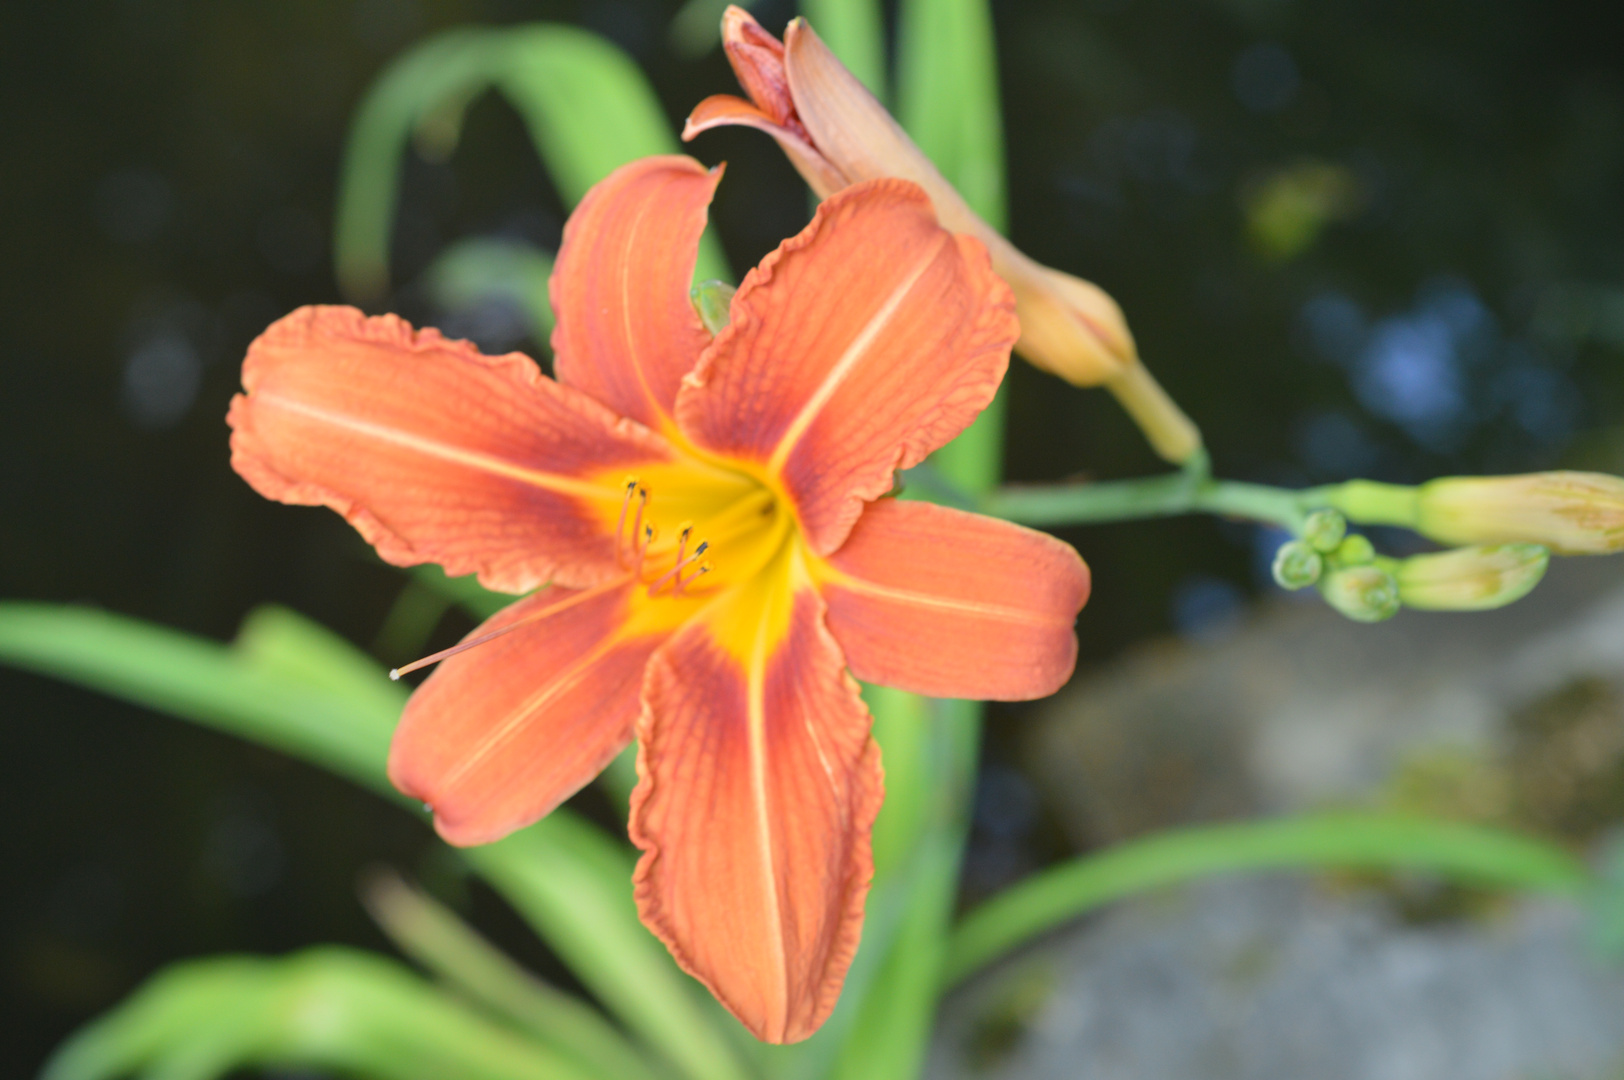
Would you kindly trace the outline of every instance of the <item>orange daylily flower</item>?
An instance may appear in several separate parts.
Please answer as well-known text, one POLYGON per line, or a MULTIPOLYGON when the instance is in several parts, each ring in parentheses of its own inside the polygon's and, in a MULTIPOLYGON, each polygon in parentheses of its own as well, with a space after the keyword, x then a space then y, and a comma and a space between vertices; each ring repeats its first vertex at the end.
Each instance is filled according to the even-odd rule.
POLYGON ((804 18, 791 20, 780 43, 743 9, 732 5, 723 15, 723 46, 749 101, 723 94, 704 99, 692 112, 682 133, 685 141, 711 128, 728 125, 752 126, 770 134, 821 199, 851 184, 880 177, 902 177, 924 187, 946 229, 975 236, 990 251, 995 271, 1013 286, 1022 331, 1016 349, 1033 364, 1080 386, 1108 386, 1136 419, 1163 458, 1180 463, 1201 448, 1200 434, 1139 361, 1134 340, 1118 304, 1100 287, 1032 260, 979 217, 881 104, 821 41, 804 18))
POLYGON ((1054 692, 1074 667, 1073 621, 1089 590, 1088 570, 1069 545, 1023 527, 938 506, 886 498, 895 470, 913 465, 961 431, 993 397, 1017 332, 1010 295, 979 242, 943 230, 918 186, 894 179, 856 185, 825 202, 810 225, 751 271, 731 302, 731 324, 712 340, 689 303, 688 285, 719 173, 684 157, 656 157, 625 165, 590 191, 568 222, 552 282, 556 381, 519 353, 493 357, 397 319, 339 307, 304 307, 274 324, 250 348, 230 415, 234 467, 265 497, 338 509, 392 564, 434 562, 503 592, 535 590, 480 626, 411 696, 390 752, 391 781, 432 808, 437 830, 454 845, 490 842, 545 815, 594 777, 636 735, 640 750, 628 832, 642 852, 634 887, 643 922, 758 1038, 779 1043, 808 1037, 831 1011, 857 944, 872 867, 869 832, 882 798, 882 770, 856 677, 941 697, 1024 699, 1054 692))

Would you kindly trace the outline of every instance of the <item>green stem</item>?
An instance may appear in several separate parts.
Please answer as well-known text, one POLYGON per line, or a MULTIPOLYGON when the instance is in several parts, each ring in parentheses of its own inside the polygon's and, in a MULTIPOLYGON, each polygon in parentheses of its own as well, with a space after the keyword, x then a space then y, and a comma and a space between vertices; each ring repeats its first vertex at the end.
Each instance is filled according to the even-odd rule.
POLYGON ((994 491, 984 498, 979 509, 994 516, 1032 526, 1098 523, 1205 513, 1258 520, 1297 532, 1308 509, 1324 504, 1323 489, 1295 491, 1263 485, 1203 478, 1199 468, 1174 474, 1134 480, 1058 485, 1010 485, 994 491))

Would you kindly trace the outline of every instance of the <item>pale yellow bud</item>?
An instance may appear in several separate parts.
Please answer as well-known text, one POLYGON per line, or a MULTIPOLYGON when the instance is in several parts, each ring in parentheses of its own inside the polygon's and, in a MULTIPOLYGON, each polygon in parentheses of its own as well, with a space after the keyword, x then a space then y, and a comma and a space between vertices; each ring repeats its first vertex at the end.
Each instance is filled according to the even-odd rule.
POLYGON ((1536 543, 1513 543, 1507 544, 1467 547, 1439 553, 1414 556, 1401 561, 1395 571, 1401 601, 1407 606, 1420 609, 1471 611, 1498 608, 1522 598, 1541 581, 1549 561, 1549 551, 1536 543))
POLYGON ((1528 542, 1543 545, 1559 555, 1606 554, 1624 550, 1624 479, 1606 474, 1565 471, 1494 477, 1459 477, 1434 480, 1418 488, 1413 528, 1430 538, 1449 544, 1528 542))

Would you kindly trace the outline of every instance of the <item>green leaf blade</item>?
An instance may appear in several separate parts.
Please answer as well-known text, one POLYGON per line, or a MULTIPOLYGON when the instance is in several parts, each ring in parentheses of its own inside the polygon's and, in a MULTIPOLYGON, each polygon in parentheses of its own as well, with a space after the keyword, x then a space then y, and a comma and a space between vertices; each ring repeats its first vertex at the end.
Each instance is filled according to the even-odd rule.
POLYGON ((889 99, 885 62, 885 39, 882 7, 874 0, 802 0, 802 12, 815 31, 848 69, 883 103, 889 99))
POLYGON ((898 120, 979 216, 1002 232, 1006 222, 1003 135, 992 16, 986 0, 902 0, 899 10, 898 81, 898 120))
POLYGON ((1214 874, 1274 869, 1363 869, 1428 871, 1463 883, 1529 889, 1574 896, 1586 888, 1589 879, 1583 866, 1559 846, 1532 838, 1478 826, 1386 814, 1326 814, 1276 820, 1184 828, 1150 835, 1055 867, 1018 884, 974 910, 960 923, 951 940, 944 985, 949 986, 1035 937, 1103 905, 1137 893, 1214 874))
MULTIPOLYGON (((335 270, 344 293, 357 300, 377 300, 388 292, 390 240, 398 200, 402 158, 413 142, 439 156, 447 156, 456 145, 465 108, 484 90, 497 88, 518 111, 543 162, 568 206, 574 206, 590 187, 619 166, 640 157, 681 152, 671 125, 641 70, 621 50, 599 36, 574 27, 537 23, 509 28, 475 28, 448 31, 421 43, 390 66, 371 87, 356 115, 346 149, 335 226, 335 270)), ((732 279, 719 243, 709 234, 701 241, 697 278, 732 279)))
POLYGON ((723 1029, 734 1024, 696 983, 678 969, 663 945, 644 928, 637 914, 631 883, 633 854, 581 819, 556 812, 539 822, 497 843, 462 850, 465 858, 537 929, 582 982, 632 1030, 691 1080, 746 1080, 747 1074, 723 1029))
POLYGON ((438 149, 449 153, 460 125, 461 108, 491 83, 496 59, 494 32, 483 28, 462 28, 435 35, 393 62, 368 90, 353 120, 343 162, 335 222, 334 253, 336 275, 343 293, 359 300, 377 299, 388 291, 390 238, 399 195, 400 159, 426 119, 435 120, 430 130, 438 149))
POLYGON ((339 638, 289 612, 259 613, 245 624, 244 648, 236 649, 101 610, 60 605, 0 602, 0 660, 83 685, 305 758, 380 792, 392 794, 383 771, 389 742, 405 694, 379 674, 375 689, 357 675, 369 661, 339 638))
POLYGON ((402 951, 481 1004, 525 1029, 531 1035, 596 1075, 624 1080, 661 1080, 662 1076, 601 1014, 581 1000, 528 973, 450 911, 390 873, 379 873, 366 883, 362 894, 371 913, 402 951))
POLYGON ((122 1005, 74 1035, 45 1066, 41 1080, 107 1080, 136 1073, 161 1080, 213 1080, 241 1067, 260 1066, 331 1069, 381 1080, 416 1080, 428 1076, 453 1076, 470 1080, 618 1080, 583 1070, 544 1047, 469 1010, 393 962, 351 949, 317 948, 282 959, 222 957, 176 965, 154 977, 122 1005))

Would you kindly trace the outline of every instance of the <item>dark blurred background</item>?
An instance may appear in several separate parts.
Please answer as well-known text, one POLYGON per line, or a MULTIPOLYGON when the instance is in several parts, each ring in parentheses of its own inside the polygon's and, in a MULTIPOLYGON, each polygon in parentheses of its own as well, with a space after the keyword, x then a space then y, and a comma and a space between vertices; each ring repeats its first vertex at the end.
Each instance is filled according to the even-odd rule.
MULTIPOLYGON (((1203 427, 1221 474, 1284 484, 1574 466, 1619 469, 1624 378, 1624 9, 1572 1, 1007 0, 996 4, 1014 241, 1038 259, 1100 282, 1123 303, 1148 363, 1203 427)), ((0 6, 0 187, 7 213, 0 237, 0 597, 91 603, 224 640, 256 603, 279 601, 372 648, 403 583, 333 513, 268 504, 230 472, 223 417, 246 343, 273 318, 302 303, 337 301, 328 244, 345 127, 364 89, 390 58, 422 36, 461 23, 573 22, 612 38, 649 73, 674 126, 702 96, 735 87, 721 54, 681 59, 667 36, 677 5, 663 0, 13 0, 0 6)), ((356 873, 376 861, 435 876, 429 831, 382 801, 278 755, 39 677, 0 668, 5 885, 0 890, 0 974, 6 1059, 31 1072, 52 1044, 169 960, 220 951, 278 952, 321 940, 385 947, 353 898, 356 873)), ((436 309, 419 278, 446 242, 477 234, 555 246, 564 213, 513 111, 492 97, 472 107, 459 151, 447 162, 407 161, 391 307, 502 349, 527 346, 511 322, 436 309)), ((1209 635, 1263 592, 1274 537, 1244 525, 1193 519, 1067 532, 1094 568, 1096 587, 1079 628, 1088 667, 1151 635, 1209 635)), ((1015 366, 1008 473, 1015 479, 1134 475, 1159 467, 1107 396, 1067 387, 1015 366)), ((701 138, 694 154, 731 163, 712 218, 739 273, 807 219, 805 189, 765 137, 726 130, 701 138)), ((1020 709, 996 710, 968 888, 978 893, 1067 850, 1012 762, 1020 709)), ((565 978, 492 897, 475 888, 464 900, 473 918, 530 963, 565 978)), ((755 11, 776 32, 794 7, 772 0, 755 11)), ((448 643, 472 624, 453 612, 434 633, 448 643)))

